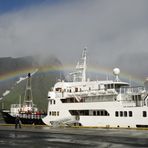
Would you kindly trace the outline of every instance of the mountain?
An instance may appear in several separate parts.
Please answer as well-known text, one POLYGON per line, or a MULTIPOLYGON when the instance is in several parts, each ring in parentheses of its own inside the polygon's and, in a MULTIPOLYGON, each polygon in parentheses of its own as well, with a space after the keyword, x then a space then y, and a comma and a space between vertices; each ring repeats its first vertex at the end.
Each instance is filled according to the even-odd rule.
MULTIPOLYGON (((48 58, 42 59, 39 58, 39 56, 34 57, 31 57, 13 58, 0 58, 0 64, 1 68, 0 70, 0 74, 10 73, 16 71, 20 71, 24 69, 37 69, 35 75, 34 73, 31 79, 32 79, 32 86, 33 100, 34 104, 36 104, 39 109, 42 110, 46 111, 48 102, 47 97, 48 92, 58 79, 60 78, 64 79, 64 73, 57 68, 62 66, 61 62, 54 56, 48 58)), ((4 107, 4 108, 9 109, 11 104, 15 104, 19 103, 19 101, 23 102, 26 84, 26 80, 24 80, 18 84, 15 83, 19 80, 19 77, 16 77, 9 79, 6 81, 0 81, 0 90, 1 96, 6 90, 10 90, 10 93, 2 98, 1 103, 0 109, 1 108, 3 103, 4 107)), ((24 75, 27 76, 27 73, 24 75)), ((29 70, 28 73, 30 72, 29 70)))
MULTIPOLYGON (((9 74, 14 73, 18 71, 22 71, 21 70, 35 67, 37 64, 34 59, 33 57, 23 57, 19 58, 3 57, 5 58, 0 58, 0 77, 4 77, 8 75, 9 76, 9 74)), ((14 83, 17 79, 17 77, 12 77, 8 77, 8 80, 7 77, 4 81, 3 78, 0 82, 0 95, 1 97, 4 92, 4 91, 12 87, 14 83)))

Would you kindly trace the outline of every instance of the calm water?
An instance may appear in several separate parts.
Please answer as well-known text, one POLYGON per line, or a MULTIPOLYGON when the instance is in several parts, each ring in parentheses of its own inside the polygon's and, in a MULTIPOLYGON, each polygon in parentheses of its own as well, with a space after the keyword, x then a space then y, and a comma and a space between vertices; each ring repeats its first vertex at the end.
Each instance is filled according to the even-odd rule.
POLYGON ((85 129, 69 128, 59 128, 39 127, 24 127, 21 129, 17 129, 15 130, 13 126, 0 126, 0 147, 3 148, 15 147, 28 148, 41 148, 39 147, 48 148, 92 148, 98 147, 101 148, 133 148, 138 147, 136 148, 148 147, 148 131, 135 130, 107 129, 89 129, 83 128, 85 129))

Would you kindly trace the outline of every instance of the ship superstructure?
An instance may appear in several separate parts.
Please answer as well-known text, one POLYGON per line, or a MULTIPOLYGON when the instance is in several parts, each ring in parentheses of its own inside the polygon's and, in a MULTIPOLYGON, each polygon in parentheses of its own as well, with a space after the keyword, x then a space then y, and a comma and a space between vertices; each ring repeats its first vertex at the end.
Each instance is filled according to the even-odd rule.
POLYGON ((86 75, 86 69, 87 65, 86 60, 87 60, 86 53, 86 49, 84 49, 81 58, 76 67, 76 72, 70 74, 73 76, 73 82, 67 82, 63 81, 55 83, 53 90, 48 92, 48 98, 49 102, 48 105, 47 116, 43 120, 44 123, 50 126, 72 126, 76 125, 79 126, 102 127, 123 127, 127 128, 132 127, 148 127, 148 96, 147 92, 144 87, 140 87, 136 86, 132 87, 126 82, 122 82, 119 78, 120 71, 119 68, 116 68, 112 71, 116 78, 114 80, 94 81, 87 80, 86 75))

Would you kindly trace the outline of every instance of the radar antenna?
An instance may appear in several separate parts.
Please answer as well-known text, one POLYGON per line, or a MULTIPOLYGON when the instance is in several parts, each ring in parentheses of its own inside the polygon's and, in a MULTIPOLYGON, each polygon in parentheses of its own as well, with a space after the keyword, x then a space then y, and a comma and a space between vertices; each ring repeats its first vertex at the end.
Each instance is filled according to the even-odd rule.
POLYGON ((113 73, 115 76, 115 81, 118 82, 121 80, 119 79, 120 69, 119 68, 115 68, 113 69, 113 73))

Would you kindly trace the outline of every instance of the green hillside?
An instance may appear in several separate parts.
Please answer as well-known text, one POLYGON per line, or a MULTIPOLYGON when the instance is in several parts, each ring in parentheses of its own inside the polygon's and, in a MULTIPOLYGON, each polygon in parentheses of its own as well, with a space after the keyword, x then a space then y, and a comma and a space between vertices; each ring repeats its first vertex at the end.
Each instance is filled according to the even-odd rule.
MULTIPOLYGON (((21 70, 30 68, 37 67, 38 65, 38 64, 35 59, 34 57, 28 56, 26 57, 13 58, 11 57, 4 57, 0 58, 0 79, 2 75, 3 76, 6 76, 12 73, 12 72, 21 71, 21 70)), ((14 76, 14 78, 12 77, 11 79, 4 81, 0 81, 0 96, 2 96, 2 94, 6 91, 4 90, 10 89, 13 85, 15 83, 16 79, 14 76)))

